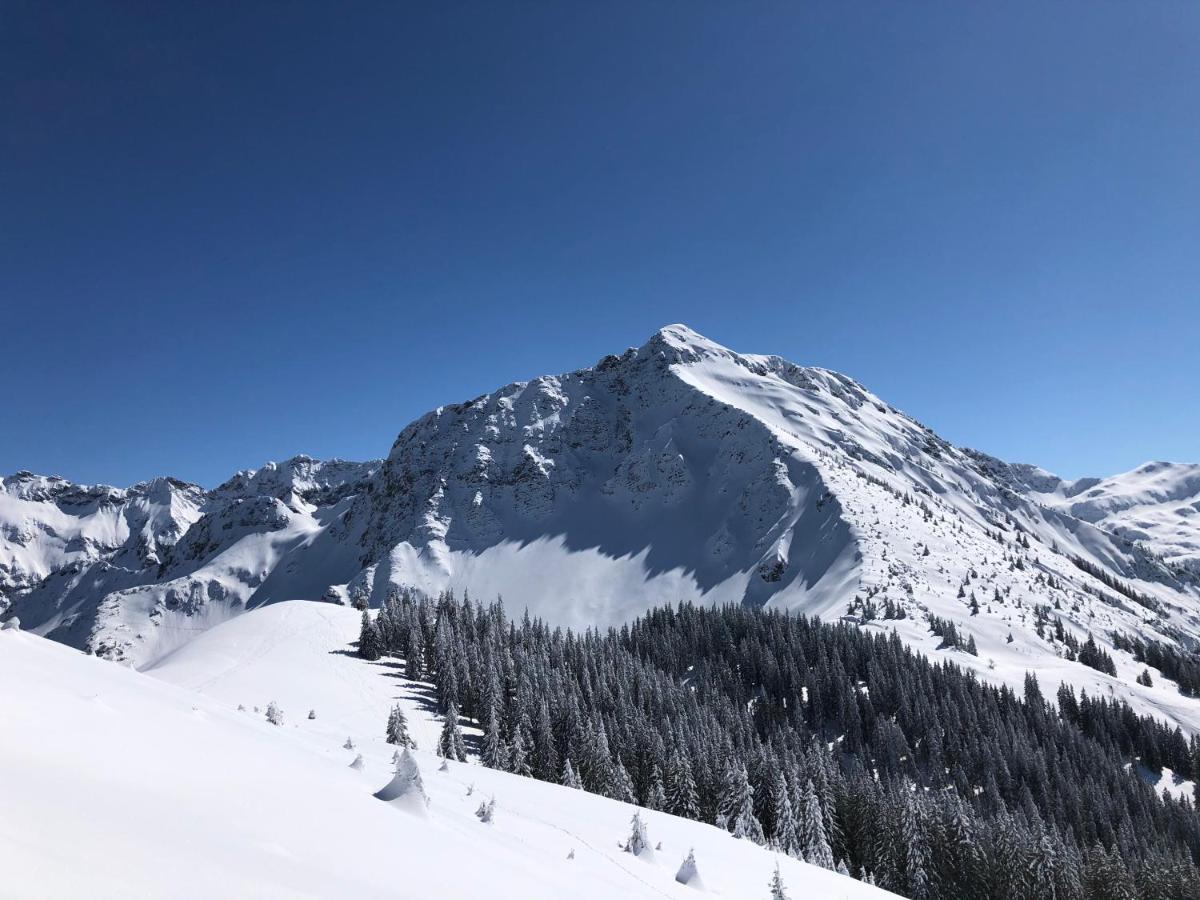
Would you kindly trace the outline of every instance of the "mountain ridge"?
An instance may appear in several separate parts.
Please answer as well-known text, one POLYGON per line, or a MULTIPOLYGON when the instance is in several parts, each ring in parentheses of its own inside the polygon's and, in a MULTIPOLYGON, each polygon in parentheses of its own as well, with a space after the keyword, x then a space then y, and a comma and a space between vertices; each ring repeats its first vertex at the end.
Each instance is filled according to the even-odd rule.
POLYGON ((1122 694, 1192 728, 1200 726, 1193 700, 1131 685, 1140 666, 1114 648, 1118 677, 1103 676, 1071 659, 1069 635, 1078 642, 1117 631, 1186 648, 1200 641, 1200 587, 1187 557, 1185 515, 1182 536, 1142 530, 1154 493, 1130 491, 1128 476, 1068 482, 1043 470, 956 447, 845 375, 772 356, 736 353, 679 324, 656 331, 644 344, 569 373, 515 382, 464 403, 440 406, 402 428, 385 459, 361 463, 300 457, 238 473, 210 492, 170 478, 149 481, 155 490, 80 487, 23 473, 4 480, 0 498, 0 589, 13 613, 38 632, 138 666, 150 664, 203 629, 255 605, 296 598, 377 604, 398 585, 503 597, 550 622, 579 628, 620 623, 659 603, 685 601, 760 604, 879 628, 873 609, 905 614, 885 623, 923 652, 948 652, 930 630, 937 619, 954 621, 977 642, 980 657, 960 659, 987 677, 1015 680, 1025 667, 1052 663, 1078 684, 1122 694), (1089 517, 1079 504, 1104 489, 1103 515, 1089 517))

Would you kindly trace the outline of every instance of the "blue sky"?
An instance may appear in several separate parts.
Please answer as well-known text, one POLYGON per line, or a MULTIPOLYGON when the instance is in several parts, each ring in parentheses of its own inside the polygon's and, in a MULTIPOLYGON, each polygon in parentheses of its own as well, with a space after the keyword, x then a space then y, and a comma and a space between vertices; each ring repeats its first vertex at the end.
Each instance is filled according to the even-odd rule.
POLYGON ((166 472, 211 486, 241 468, 299 453, 360 459, 385 454, 398 429, 421 412, 521 378, 573 369, 643 341, 656 327, 679 320, 731 347, 843 370, 955 442, 1074 475, 1113 473, 1153 458, 1200 461, 1200 5, 1184 3, 636 3, 4 4, 0 24, 0 348, 4 361, 0 473, 22 468, 119 485, 166 472))

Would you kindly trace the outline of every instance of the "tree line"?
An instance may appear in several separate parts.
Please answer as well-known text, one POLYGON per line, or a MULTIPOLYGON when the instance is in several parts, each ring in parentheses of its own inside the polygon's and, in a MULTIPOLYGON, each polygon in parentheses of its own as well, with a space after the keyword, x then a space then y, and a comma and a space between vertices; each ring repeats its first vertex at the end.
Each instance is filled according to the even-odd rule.
POLYGON ((461 758, 460 716, 477 724, 482 734, 478 748, 483 764, 715 824, 733 834, 914 898, 1192 898, 1200 896, 1200 819, 1191 800, 1161 796, 1127 769, 1135 757, 1195 778, 1200 772, 1200 743, 1120 703, 1060 688, 1057 709, 1045 700, 1035 676, 1028 674, 1022 697, 1007 687, 993 687, 949 662, 934 663, 905 646, 894 633, 737 606, 660 608, 621 628, 573 633, 528 618, 510 622, 499 602, 485 606, 447 594, 435 599, 395 589, 374 618, 365 613, 359 653, 400 657, 409 678, 432 681, 445 721, 440 751, 461 758))

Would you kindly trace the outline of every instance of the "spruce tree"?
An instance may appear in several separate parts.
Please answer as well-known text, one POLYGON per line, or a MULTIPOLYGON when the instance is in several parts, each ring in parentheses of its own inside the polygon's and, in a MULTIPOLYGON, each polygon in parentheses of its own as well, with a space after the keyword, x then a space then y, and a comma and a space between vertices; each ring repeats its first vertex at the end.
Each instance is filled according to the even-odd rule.
POLYGON ((772 821, 771 845, 780 852, 790 856, 802 858, 802 848, 787 783, 781 772, 776 768, 771 777, 770 786, 771 800, 773 812, 772 821))
POLYGON ((672 755, 668 765, 666 811, 678 816, 691 819, 699 819, 700 812, 696 785, 691 765, 686 756, 676 751, 672 755))
POLYGON ((782 878, 778 863, 776 863, 773 875, 769 884, 771 900, 788 900, 788 898, 782 878))
POLYGON ((625 852, 638 856, 648 851, 650 846, 646 827, 639 812, 635 812, 631 820, 631 830, 624 847, 625 852))
POLYGON ((745 765, 740 763, 731 763, 728 769, 721 793, 716 823, 717 827, 727 830, 737 838, 745 838, 759 844, 765 843, 765 837, 760 823, 754 813, 753 804, 753 793, 745 765))
POLYGON ((399 704, 395 704, 389 714, 386 729, 386 742, 404 748, 416 748, 416 744, 409 735, 406 716, 399 704))
POLYGON ((564 761, 561 782, 565 787, 582 790, 583 785, 572 765, 570 758, 568 756, 564 761))
POLYGON ((494 716, 488 724, 484 737, 481 762, 489 768, 504 770, 508 768, 508 759, 503 742, 500 735, 498 717, 494 716))
POLYGON ((458 720, 458 708, 452 701, 447 708, 445 721, 438 744, 438 755, 448 759, 459 761, 465 761, 466 757, 464 742, 458 720))
POLYGON ((801 799, 801 812, 797 828, 799 845, 803 859, 810 864, 833 870, 835 866, 831 848, 826 833, 823 813, 812 780, 806 782, 801 799))
POLYGON ((364 608, 362 612, 358 649, 359 657, 369 661, 379 660, 381 654, 377 632, 371 620, 368 610, 364 608))

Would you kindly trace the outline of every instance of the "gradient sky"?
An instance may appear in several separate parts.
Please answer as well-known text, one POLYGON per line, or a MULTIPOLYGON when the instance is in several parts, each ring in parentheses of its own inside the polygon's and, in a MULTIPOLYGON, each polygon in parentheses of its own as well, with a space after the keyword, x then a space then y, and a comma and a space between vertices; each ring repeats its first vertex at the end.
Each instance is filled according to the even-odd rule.
POLYGON ((731 347, 843 370, 955 442, 1074 476, 1122 471, 1149 459, 1200 460, 1200 4, 1172 0, 1144 3, 444 3, 9 3, 0 6, 0 473, 24 469, 122 485, 165 472, 212 486, 236 470, 299 453, 362 459, 385 454, 401 426, 430 407, 472 397, 510 381, 589 365, 678 320, 731 347))

